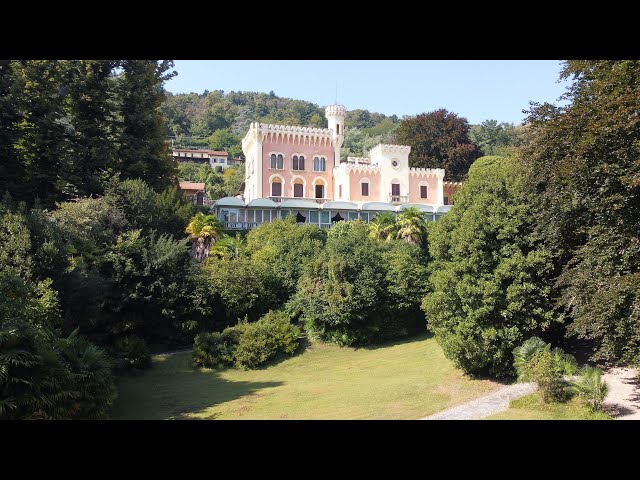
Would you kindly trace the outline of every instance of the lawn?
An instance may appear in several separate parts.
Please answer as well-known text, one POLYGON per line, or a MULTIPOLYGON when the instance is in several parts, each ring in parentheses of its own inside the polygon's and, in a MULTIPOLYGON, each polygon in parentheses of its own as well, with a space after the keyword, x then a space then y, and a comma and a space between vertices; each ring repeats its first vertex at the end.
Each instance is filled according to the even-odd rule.
POLYGON ((511 401, 509 409, 503 412, 495 414, 486 418, 488 420, 603 420, 612 419, 609 415, 599 412, 591 412, 579 399, 575 398, 565 403, 555 403, 545 404, 538 393, 534 393, 511 401))
POLYGON ((303 353, 262 369, 250 371, 231 369, 212 370, 191 367, 189 353, 155 357, 151 368, 138 375, 122 377, 119 383, 119 396, 114 407, 113 418, 118 419, 413 419, 425 416, 491 392, 500 385, 488 380, 473 380, 466 377, 449 362, 433 338, 423 336, 373 349, 342 348, 329 344, 312 344, 303 353))

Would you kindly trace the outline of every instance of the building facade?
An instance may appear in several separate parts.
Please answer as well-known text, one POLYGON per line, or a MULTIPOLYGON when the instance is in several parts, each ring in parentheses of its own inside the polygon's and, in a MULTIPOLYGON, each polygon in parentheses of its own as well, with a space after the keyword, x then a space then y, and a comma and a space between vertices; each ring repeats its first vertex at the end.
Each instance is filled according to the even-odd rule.
POLYGON ((336 221, 359 218, 368 221, 378 212, 387 211, 398 212, 413 205, 424 212, 427 218, 433 220, 449 208, 451 196, 460 187, 460 183, 444 182, 444 169, 410 168, 408 159, 411 146, 380 144, 370 150, 368 157, 347 157, 346 161, 340 162, 340 154, 344 139, 344 121, 346 110, 342 105, 329 105, 325 110, 329 128, 321 128, 252 123, 242 142, 245 159, 245 185, 243 198, 222 198, 215 203, 216 213, 228 228, 251 228, 263 222, 294 215, 298 222, 329 226, 336 221))
POLYGON ((185 194, 189 201, 190 201, 197 205, 203 205, 207 206, 213 204, 207 196, 205 190, 205 183, 182 181, 179 184, 180 190, 185 194))
POLYGON ((175 161, 182 162, 192 162, 202 164, 208 164, 213 168, 219 166, 225 169, 231 166, 231 163, 236 164, 236 159, 232 159, 233 161, 229 163, 228 154, 226 151, 220 151, 204 149, 173 149, 172 154, 175 161))

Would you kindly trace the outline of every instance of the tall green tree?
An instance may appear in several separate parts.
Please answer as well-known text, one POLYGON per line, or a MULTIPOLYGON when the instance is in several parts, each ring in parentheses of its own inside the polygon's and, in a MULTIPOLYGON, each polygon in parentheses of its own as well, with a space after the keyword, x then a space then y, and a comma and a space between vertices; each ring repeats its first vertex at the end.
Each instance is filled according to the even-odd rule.
POLYGON ((529 163, 530 188, 545 207, 538 212, 537 222, 539 233, 558 255, 559 289, 558 307, 570 320, 569 333, 592 342, 595 360, 640 362, 640 230, 640 117, 640 61, 574 61, 565 62, 561 77, 571 82, 564 97, 566 105, 559 107, 548 104, 533 104, 528 120, 531 131, 531 143, 524 148, 524 157, 529 163))
POLYGON ((469 135, 470 127, 467 119, 444 109, 434 111, 403 119, 396 133, 396 143, 412 146, 409 158, 411 167, 444 168, 447 179, 459 181, 463 180, 470 166, 481 154, 477 146, 470 141, 469 135))
POLYGON ((176 183, 177 169, 170 155, 166 135, 166 126, 160 109, 165 98, 163 83, 174 76, 175 72, 169 70, 173 67, 173 61, 137 60, 123 60, 121 64, 122 72, 118 80, 118 92, 121 105, 120 112, 122 123, 119 145, 120 172, 123 179, 140 178, 158 191, 176 183))
POLYGON ((19 91, 18 84, 13 62, 9 60, 0 60, 0 196, 8 192, 16 199, 20 194, 20 189, 24 188, 23 182, 24 178, 24 171, 23 164, 15 148, 17 137, 18 124, 20 120, 19 91))
POLYGON ((456 203, 449 212, 434 224, 429 235, 429 248, 432 264, 430 282, 432 291, 425 296, 423 304, 429 327, 443 348, 445 355, 466 372, 473 373, 486 372, 497 375, 513 374, 513 349, 529 337, 548 329, 554 322, 553 308, 550 299, 553 259, 551 253, 534 231, 533 215, 539 206, 534 196, 524 188, 524 170, 515 158, 495 157, 483 157, 475 162, 463 187, 457 194, 456 203))
POLYGON ((85 196, 102 193, 107 179, 117 173, 116 157, 118 149, 116 114, 116 96, 113 72, 117 62, 112 60, 79 60, 70 62, 66 80, 68 86, 67 117, 70 124, 69 135, 69 154, 66 158, 66 163, 62 165, 63 171, 64 188, 71 196, 85 196))

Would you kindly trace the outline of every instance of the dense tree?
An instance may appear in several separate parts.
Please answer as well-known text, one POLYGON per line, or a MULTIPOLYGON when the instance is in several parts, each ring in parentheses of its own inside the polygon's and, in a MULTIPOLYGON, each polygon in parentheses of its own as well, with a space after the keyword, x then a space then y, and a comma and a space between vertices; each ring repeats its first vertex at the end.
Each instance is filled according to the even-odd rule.
POLYGON ((119 97, 121 104, 122 128, 119 141, 119 169, 123 179, 142 179, 158 192, 175 183, 177 173, 174 160, 170 157, 166 135, 166 128, 160 108, 165 98, 163 83, 176 73, 168 71, 173 67, 173 61, 125 60, 121 62, 122 72, 118 80, 119 97))
POLYGON ((488 372, 497 375, 512 374, 512 350, 527 338, 550 327, 554 319, 550 297, 550 278, 553 272, 553 257, 538 236, 534 235, 533 215, 536 209, 535 197, 523 188, 524 173, 516 159, 501 157, 485 157, 476 161, 470 170, 468 180, 457 194, 455 206, 432 227, 429 237, 429 250, 432 260, 431 287, 433 291, 426 295, 423 304, 429 327, 443 348, 446 356, 468 373, 488 372))
POLYGON ((522 143, 523 129, 525 127, 520 126, 516 127, 511 123, 499 123, 495 120, 485 120, 479 125, 473 126, 470 130, 470 138, 472 142, 479 146, 482 151, 485 155, 503 154, 514 153, 514 147, 518 146, 522 143))
POLYGON ((395 238, 398 232, 398 226, 395 214, 391 212, 383 212, 376 215, 369 223, 369 236, 374 239, 386 241, 390 241, 395 238))
POLYGON ((561 289, 558 306, 571 321, 569 332, 592 342, 595 359, 637 362, 640 357, 640 239, 638 227, 640 223, 640 125, 640 61, 568 61, 560 77, 572 81, 564 97, 566 106, 533 105, 529 118, 531 141, 525 148, 524 156, 530 167, 531 188, 544 208, 537 213, 538 232, 558 255, 561 273, 558 285, 561 289))
POLYGON ((470 128, 467 119, 444 109, 434 111, 403 119, 396 133, 396 143, 412 146, 409 159, 411 167, 444 168, 447 179, 459 181, 463 180, 470 166, 481 154, 477 146, 470 141, 469 136, 470 128))
POLYGON ((63 190, 67 196, 83 196, 102 193, 106 182, 117 170, 116 159, 117 132, 115 86, 113 72, 117 62, 110 60, 81 60, 71 62, 65 80, 68 89, 67 110, 67 117, 69 124, 69 153, 62 166, 63 190))
POLYGON ((24 166, 18 153, 15 149, 15 145, 18 133, 18 124, 20 120, 19 95, 19 89, 16 72, 12 61, 6 60, 0 60, 0 196, 9 191, 16 199, 24 187, 24 166))
POLYGON ((243 153, 240 145, 241 141, 240 137, 232 133, 230 128, 223 128, 215 131, 209 138, 209 145, 212 150, 226 151, 233 158, 237 157, 243 153))

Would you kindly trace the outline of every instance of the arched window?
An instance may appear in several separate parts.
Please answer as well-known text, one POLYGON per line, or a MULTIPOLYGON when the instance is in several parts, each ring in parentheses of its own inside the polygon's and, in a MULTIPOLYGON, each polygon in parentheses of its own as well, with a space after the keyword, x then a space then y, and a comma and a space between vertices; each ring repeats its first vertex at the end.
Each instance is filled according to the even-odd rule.
POLYGON ((272 183, 271 186, 271 196, 275 197, 279 197, 282 196, 282 184, 280 179, 279 178, 275 178, 272 183))
POLYGON ((283 169, 283 156, 282 154, 278 154, 277 156, 277 160, 276 167, 278 169, 283 169))
POLYGON ((295 170, 304 170, 304 156, 300 156, 294 155, 292 158, 292 169, 295 170))
POLYGON ((303 192, 304 194, 304 183, 302 179, 298 178, 294 180, 293 189, 293 196, 299 198, 300 198, 304 197, 303 192))
POLYGON ((325 158, 323 157, 314 157, 314 171, 325 171, 326 163, 325 158))
POLYGON ((275 169, 277 164, 277 157, 275 154, 271 154, 270 159, 271 160, 270 167, 271 168, 275 169))
POLYGON ((313 181, 315 198, 320 199, 326 198, 325 195, 325 184, 323 179, 319 178, 318 178, 313 181))

